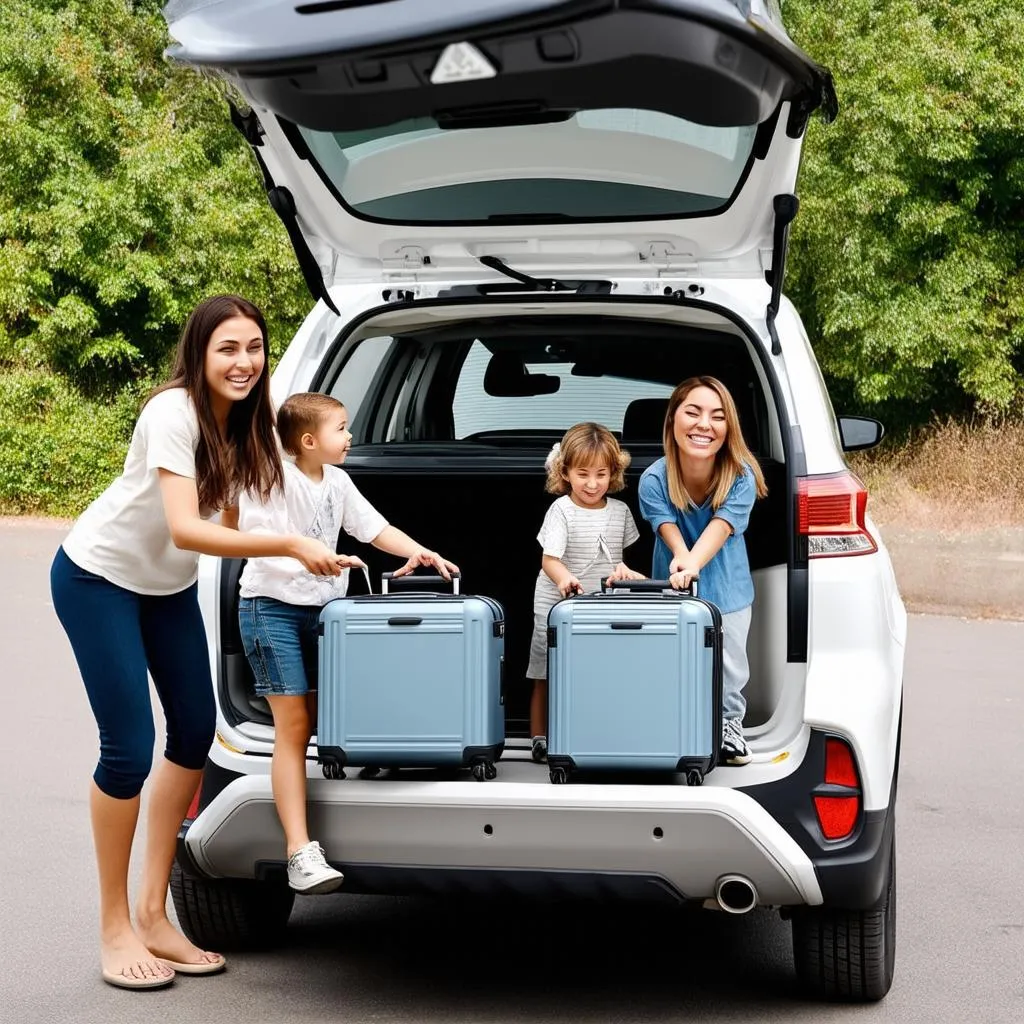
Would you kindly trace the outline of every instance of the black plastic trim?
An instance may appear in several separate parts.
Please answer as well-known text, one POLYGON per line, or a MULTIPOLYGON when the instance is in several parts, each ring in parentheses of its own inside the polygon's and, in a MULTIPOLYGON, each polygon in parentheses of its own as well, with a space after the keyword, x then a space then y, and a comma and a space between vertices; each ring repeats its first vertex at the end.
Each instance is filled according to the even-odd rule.
POLYGON ((884 898, 891 848, 894 834, 897 773, 893 775, 888 806, 884 810, 863 811, 851 837, 843 840, 829 841, 822 836, 813 805, 813 795, 824 779, 826 733, 813 729, 808 748, 801 765, 792 774, 777 782, 739 789, 763 806, 797 843, 813 864, 822 891, 825 907, 858 910, 875 908, 884 898))
MULTIPOLYGON (((241 773, 235 772, 218 765, 208 757, 203 772, 197 813, 201 814, 217 796, 233 782, 244 777, 241 773)), ((182 823, 177 834, 176 847, 176 860, 182 871, 188 877, 206 877, 196 864, 185 842, 187 833, 195 818, 185 818, 182 823)))
POLYGON ((809 620, 810 586, 807 545, 798 533, 797 502, 797 480, 807 475, 806 455, 800 425, 791 425, 788 432, 790 443, 787 459, 792 461, 791 470, 786 476, 788 492, 787 497, 789 560, 789 570, 787 584, 787 662, 806 662, 809 643, 809 620))
MULTIPOLYGON (((475 896, 486 894, 488 898, 499 899, 504 896, 542 900, 546 903, 559 899, 575 900, 582 899, 621 900, 675 906, 688 902, 689 898, 660 875, 610 872, 556 871, 506 868, 442 868, 414 865, 371 865, 332 861, 345 875, 344 892, 357 894, 475 896)), ((256 866, 256 876, 259 881, 279 880, 286 869, 286 861, 260 861, 256 866)))

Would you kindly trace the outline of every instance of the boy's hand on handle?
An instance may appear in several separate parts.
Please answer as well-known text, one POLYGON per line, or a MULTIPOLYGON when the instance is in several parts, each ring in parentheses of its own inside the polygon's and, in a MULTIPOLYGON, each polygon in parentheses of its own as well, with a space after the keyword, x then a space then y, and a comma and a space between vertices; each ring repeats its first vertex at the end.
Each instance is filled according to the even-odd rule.
POLYGON ((614 568, 613 572, 608 578, 608 582, 646 579, 643 573, 630 569, 624 562, 620 562, 614 568))
POLYGON ((584 591, 582 585, 576 577, 570 574, 559 583, 559 590, 563 597, 567 598, 584 591))
POLYGON ((456 564, 445 559, 437 553, 426 549, 420 549, 408 558, 407 562, 392 574, 397 577, 407 575, 420 566, 432 566, 446 580, 451 580, 451 573, 460 573, 460 569, 456 564))
POLYGON ((339 576, 344 566, 340 560, 350 556, 340 556, 321 542, 312 538, 297 535, 294 539, 294 557, 299 560, 308 571, 314 575, 323 576, 339 576))

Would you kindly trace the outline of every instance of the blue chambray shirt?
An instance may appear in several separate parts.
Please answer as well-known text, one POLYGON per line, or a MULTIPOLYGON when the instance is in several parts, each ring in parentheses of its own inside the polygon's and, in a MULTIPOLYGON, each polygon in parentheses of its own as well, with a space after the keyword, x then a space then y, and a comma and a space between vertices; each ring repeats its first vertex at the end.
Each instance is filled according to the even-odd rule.
POLYGON ((678 527, 687 546, 691 550, 712 518, 720 518, 731 525, 733 532, 719 551, 700 572, 699 596, 718 606, 722 614, 739 611, 753 604, 754 590, 743 536, 756 496, 756 486, 752 472, 748 468, 737 478, 722 506, 716 511, 712 511, 710 495, 701 506, 684 511, 672 503, 668 491, 666 458, 662 457, 643 473, 639 487, 639 503, 642 516, 654 530, 656 539, 653 553, 652 578, 667 580, 672 554, 657 532, 660 525, 670 522, 678 527))

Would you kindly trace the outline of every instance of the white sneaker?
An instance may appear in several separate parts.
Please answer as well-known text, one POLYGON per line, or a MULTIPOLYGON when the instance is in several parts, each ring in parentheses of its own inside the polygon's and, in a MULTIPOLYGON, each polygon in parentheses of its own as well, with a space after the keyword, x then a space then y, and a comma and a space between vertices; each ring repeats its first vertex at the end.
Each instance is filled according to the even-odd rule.
POLYGON ((343 883, 343 874, 330 866, 327 862, 322 847, 314 840, 299 849, 289 859, 287 867, 289 887, 294 890, 306 894, 324 894, 335 890, 343 883))
POLYGON ((742 723, 739 719, 731 718, 725 720, 723 724, 722 753, 722 759, 726 765, 743 765, 751 762, 751 754, 743 736, 742 723))

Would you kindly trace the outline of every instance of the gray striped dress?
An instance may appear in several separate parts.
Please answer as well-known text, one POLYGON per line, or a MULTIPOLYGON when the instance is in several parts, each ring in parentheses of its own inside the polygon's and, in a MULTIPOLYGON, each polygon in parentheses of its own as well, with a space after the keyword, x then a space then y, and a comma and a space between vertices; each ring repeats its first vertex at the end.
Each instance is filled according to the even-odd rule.
MULTIPOLYGON (((613 571, 615 565, 624 560, 623 551, 638 539, 639 533, 631 512, 625 502, 609 497, 601 509, 588 509, 575 504, 568 494, 555 500, 549 508, 537 537, 544 554, 558 558, 583 586, 585 592, 600 590, 601 581, 613 571)), ((547 621, 550 608, 562 598, 558 589, 541 569, 536 582, 534 605, 535 621, 527 676, 532 679, 545 679, 547 675, 547 621)))

